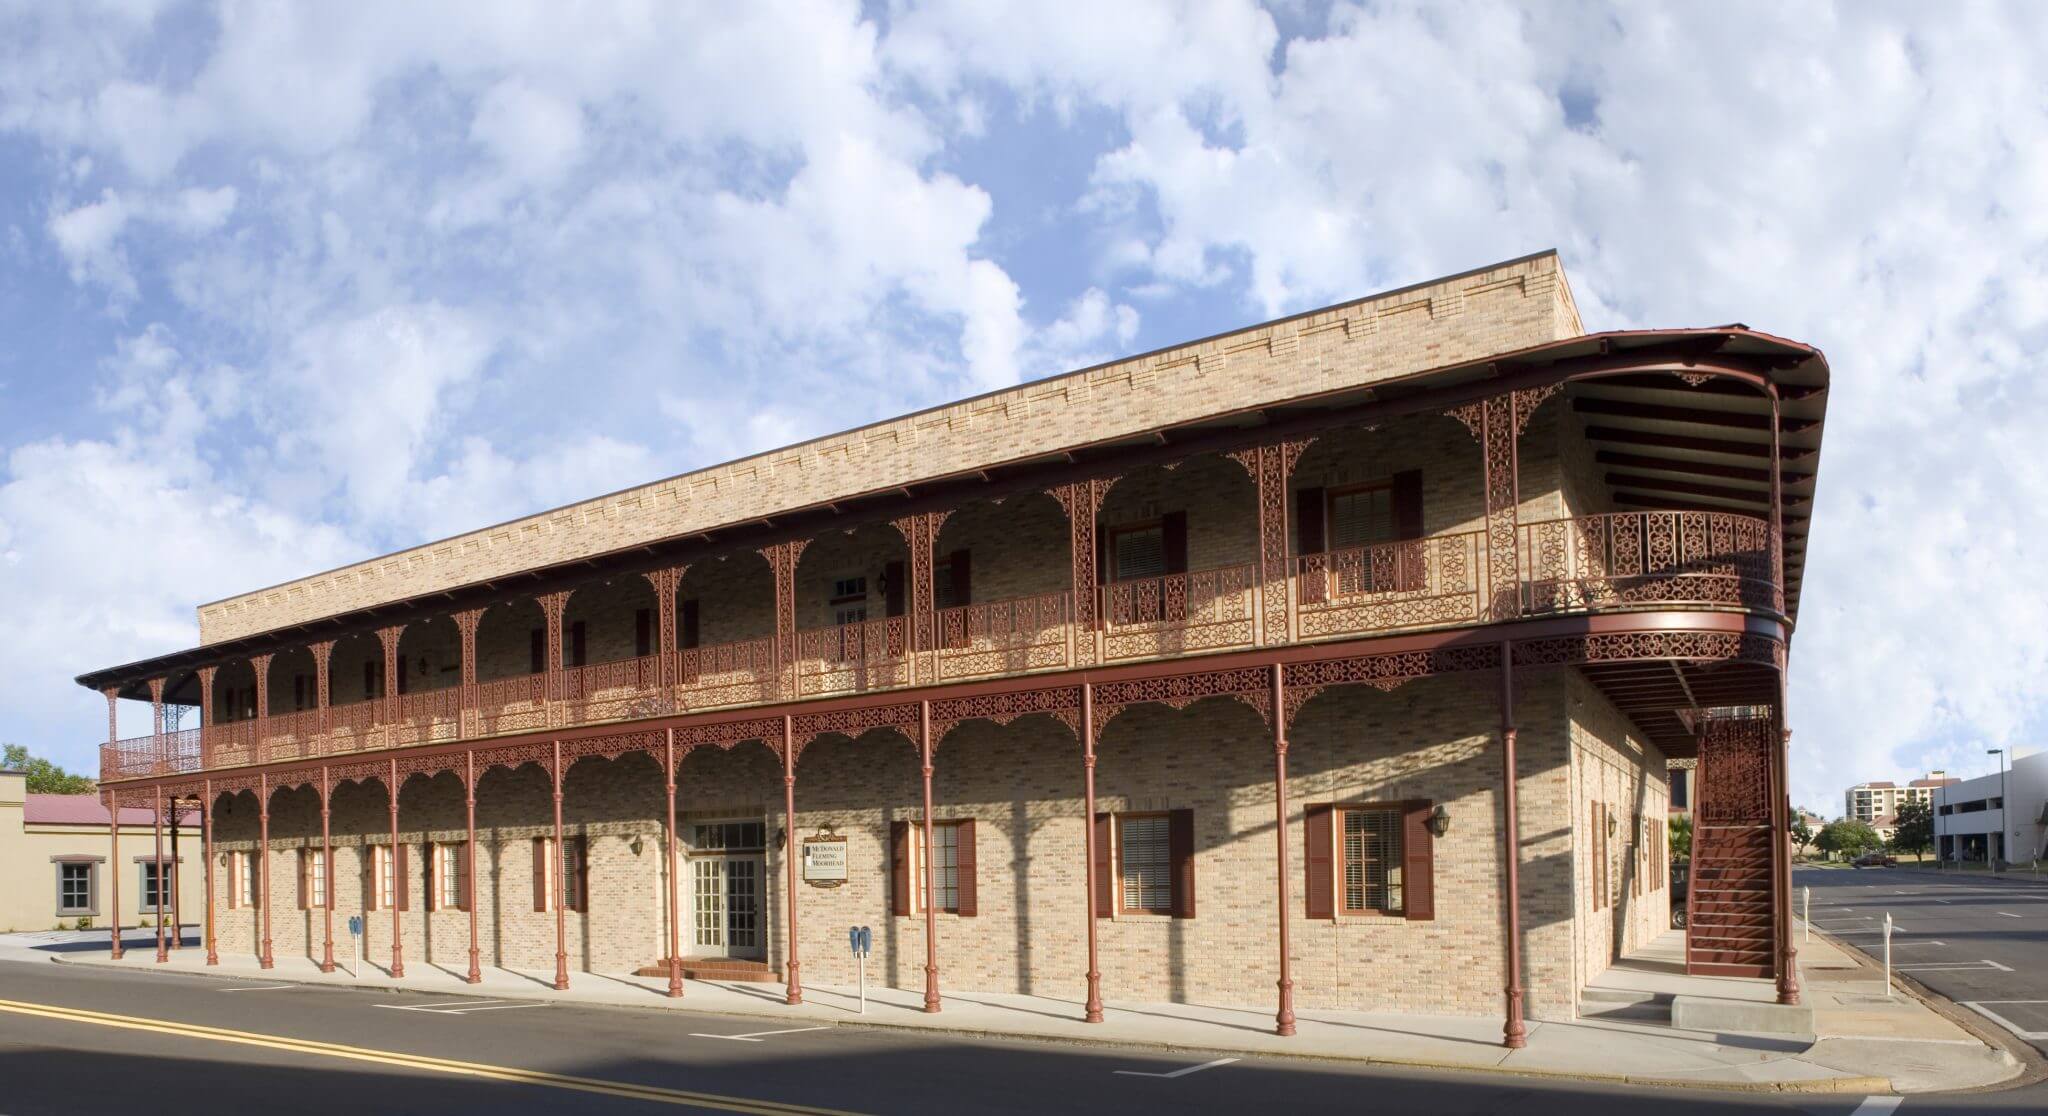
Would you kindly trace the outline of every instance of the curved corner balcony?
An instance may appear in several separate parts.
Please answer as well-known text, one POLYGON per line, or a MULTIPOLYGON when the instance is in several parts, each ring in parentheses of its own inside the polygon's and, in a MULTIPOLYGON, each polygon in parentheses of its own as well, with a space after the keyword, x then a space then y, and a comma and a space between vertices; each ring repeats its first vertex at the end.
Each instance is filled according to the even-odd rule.
POLYGON ((1521 524, 1515 531, 1517 583, 1495 594, 1486 532, 1469 531, 1293 556, 1270 577, 1254 562, 1100 585, 1085 594, 1056 592, 936 610, 926 632, 899 616, 511 677, 129 739, 102 746, 101 778, 109 780, 176 774, 756 705, 1074 669, 1084 663, 1125 663, 1252 648, 1471 626, 1519 617, 1643 609, 1704 608, 1783 613, 1783 595, 1770 523, 1758 517, 1720 512, 1644 510, 1521 524))

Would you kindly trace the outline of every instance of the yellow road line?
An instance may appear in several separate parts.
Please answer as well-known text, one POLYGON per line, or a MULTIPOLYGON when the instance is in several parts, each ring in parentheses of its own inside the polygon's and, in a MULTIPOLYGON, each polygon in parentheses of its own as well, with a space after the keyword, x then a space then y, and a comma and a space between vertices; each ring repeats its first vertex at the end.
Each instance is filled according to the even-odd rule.
POLYGON ((761 1116, 855 1116, 845 1111, 590 1078, 300 1039, 21 1001, 0 1000, 0 1011, 61 1020, 251 1046, 521 1084, 600 1094, 674 1105, 686 1105, 761 1116))

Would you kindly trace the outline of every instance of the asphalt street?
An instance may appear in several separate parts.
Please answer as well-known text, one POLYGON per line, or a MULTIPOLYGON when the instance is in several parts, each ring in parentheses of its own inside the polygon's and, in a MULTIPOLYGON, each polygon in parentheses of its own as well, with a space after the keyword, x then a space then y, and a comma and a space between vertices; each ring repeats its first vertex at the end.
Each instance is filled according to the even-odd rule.
POLYGON ((760 1019, 464 998, 93 969, 35 961, 0 961, 0 1111, 10 1115, 285 1111, 294 1116, 322 1114, 701 1111, 797 1114, 825 1111, 970 1113, 1184 1111, 1188 1112, 1561 1113, 1640 1112, 1652 1104, 1660 1116, 1762 1112, 1834 1115, 1964 1111, 2041 1112, 2047 1099, 2039 1089, 1951 1098, 1876 1098, 1635 1089, 1599 1084, 1260 1057, 1215 1064, 1214 1054, 991 1040, 850 1026, 779 1028, 760 1019))
POLYGON ((1980 874, 1946 874, 1903 869, 1801 869, 1795 872, 1794 887, 1811 887, 1812 924, 1879 961, 1883 958, 1883 917, 1891 917, 1893 969, 1983 1016, 2048 1054, 2048 883, 2022 878, 1996 879, 1980 874))

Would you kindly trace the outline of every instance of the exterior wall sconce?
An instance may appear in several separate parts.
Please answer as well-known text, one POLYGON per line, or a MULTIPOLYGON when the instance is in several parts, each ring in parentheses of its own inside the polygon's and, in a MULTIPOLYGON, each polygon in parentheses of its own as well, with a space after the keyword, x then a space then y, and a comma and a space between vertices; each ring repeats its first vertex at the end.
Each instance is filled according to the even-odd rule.
POLYGON ((779 850, 785 849, 788 841, 788 832, 786 828, 778 827, 776 836, 775 847, 779 850))
POLYGON ((1442 837, 1448 831, 1450 820, 1445 807, 1439 803, 1434 806, 1426 821, 1427 828, 1436 837, 1442 837))
POLYGON ((635 833, 629 845, 630 851, 637 857, 641 855, 644 847, 642 835, 635 833))
POLYGON ((1618 826, 1617 818, 1613 815, 1609 814, 1606 820, 1606 827, 1608 836, 1613 836, 1617 832, 1618 826))

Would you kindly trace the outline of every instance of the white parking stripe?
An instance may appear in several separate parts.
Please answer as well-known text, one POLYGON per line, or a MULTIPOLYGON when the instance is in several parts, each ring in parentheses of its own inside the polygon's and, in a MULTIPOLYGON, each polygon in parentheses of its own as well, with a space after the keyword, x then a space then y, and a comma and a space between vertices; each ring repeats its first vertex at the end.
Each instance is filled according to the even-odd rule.
POLYGON ((1168 1072, 1153 1072, 1122 1070, 1112 1071, 1118 1075, 1135 1076, 1167 1079, 1180 1077, 1205 1070, 1233 1063, 1241 1060, 1234 1057, 1217 1059, 1213 1061, 1168 1072))
POLYGON ((238 992, 274 990, 295 987, 293 983, 281 983, 268 985, 249 986, 215 989, 221 992, 238 992))
POLYGON ((1989 1009, 1985 1004, 2020 1004, 2024 1005, 2041 1004, 2048 1004, 2048 1001, 2036 1000, 2017 1000, 2013 1001, 1990 1001, 1962 1002, 1962 1006, 1970 1008, 1992 1020, 2021 1038, 2031 1041, 2048 1040, 2048 1031, 2028 1031, 1996 1012, 1989 1009))
POLYGON ((758 1042, 769 1036, 829 1029, 824 1026, 817 1026, 728 1035, 703 1033, 691 1033, 691 1037, 696 1037, 737 1041, 758 1042))
POLYGON ((1850 1116, 1887 1116, 1897 1110, 1903 1102, 1904 1097, 1871 1095, 1866 1097, 1850 1116))
POLYGON ((2005 917, 2019 918, 2023 916, 2015 913, 2000 911, 1998 914, 2005 917))

